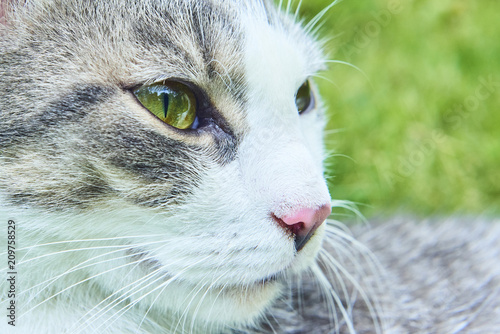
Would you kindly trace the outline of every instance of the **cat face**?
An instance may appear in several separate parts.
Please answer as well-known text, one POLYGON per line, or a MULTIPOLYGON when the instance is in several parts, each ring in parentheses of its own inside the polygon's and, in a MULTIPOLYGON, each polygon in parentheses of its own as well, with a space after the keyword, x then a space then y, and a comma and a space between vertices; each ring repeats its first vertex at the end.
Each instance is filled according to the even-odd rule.
POLYGON ((321 245, 323 221, 330 211, 330 198, 322 174, 323 145, 322 140, 323 114, 319 98, 311 77, 323 67, 321 52, 313 40, 289 17, 277 12, 270 4, 257 1, 142 1, 124 2, 116 0, 103 2, 34 1, 7 16, 2 31, 0 146, 2 150, 0 188, 6 207, 25 217, 24 227, 44 242, 78 239, 109 239, 108 244, 123 247, 113 254, 98 249, 88 253, 108 260, 87 268, 81 275, 89 277, 108 295, 124 287, 134 286, 138 307, 165 312, 181 312, 205 321, 224 324, 250 321, 259 315, 279 293, 284 279, 307 268, 321 245), (192 91, 196 113, 196 127, 179 129, 160 120, 133 94, 141 87, 174 82, 192 91), (303 111, 299 109, 297 92, 310 86, 311 92, 303 111))

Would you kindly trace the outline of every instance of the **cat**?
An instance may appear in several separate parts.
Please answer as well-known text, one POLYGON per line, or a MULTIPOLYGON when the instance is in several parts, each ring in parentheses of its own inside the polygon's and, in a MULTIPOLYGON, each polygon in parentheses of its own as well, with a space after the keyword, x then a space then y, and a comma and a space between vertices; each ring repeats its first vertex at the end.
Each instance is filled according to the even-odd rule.
POLYGON ((5 314, 0 326, 0 333, 463 333, 495 333, 500 326, 500 309, 498 255, 499 225, 493 221, 418 223, 407 216, 350 230, 328 218, 332 206, 344 204, 331 199, 322 173, 324 108, 313 79, 325 67, 327 60, 315 35, 315 26, 328 7, 309 23, 303 25, 296 16, 269 1, 175 0, 110 1, 0 0, 0 221, 5 227, 5 236, 1 238, 5 268, 0 302, 5 314))

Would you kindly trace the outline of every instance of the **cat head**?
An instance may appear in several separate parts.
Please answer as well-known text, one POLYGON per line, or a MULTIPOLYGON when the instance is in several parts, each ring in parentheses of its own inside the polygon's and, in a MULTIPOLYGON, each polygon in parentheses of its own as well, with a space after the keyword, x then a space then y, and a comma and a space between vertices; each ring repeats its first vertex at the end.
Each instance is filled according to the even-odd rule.
MULTIPOLYGON (((123 278, 123 286, 143 278, 144 298, 138 304, 169 312, 181 310, 208 322, 237 323, 253 320, 279 294, 284 277, 306 270, 321 246, 323 222, 330 211, 330 197, 322 174, 324 109, 312 77, 325 66, 319 45, 290 15, 279 12, 269 1, 124 1, 42 0, 23 3, 2 1, 0 96, 1 197, 12 211, 37 213, 23 224, 44 241, 105 238, 127 245, 113 266, 124 266, 94 279, 102 290, 116 291, 116 278, 123 278), (177 102, 191 114, 181 121, 168 119, 166 110, 177 102), (159 286, 155 293, 145 293, 159 286)), ((104 264, 89 269, 90 275, 107 270, 104 264)))

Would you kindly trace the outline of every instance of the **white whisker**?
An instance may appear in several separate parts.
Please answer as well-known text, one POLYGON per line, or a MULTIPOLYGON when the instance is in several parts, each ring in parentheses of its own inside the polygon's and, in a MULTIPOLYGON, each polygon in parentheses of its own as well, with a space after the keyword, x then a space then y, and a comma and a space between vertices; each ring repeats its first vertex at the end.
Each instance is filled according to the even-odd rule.
MULTIPOLYGON (((132 301, 127 305, 116 311, 114 315, 109 318, 108 321, 114 318, 116 318, 105 326, 105 330, 111 326, 121 315, 125 313, 133 307, 142 300, 148 296, 152 293, 160 289, 162 289, 169 284, 177 279, 188 270, 192 267, 204 261, 211 256, 207 256, 186 267, 174 275, 170 277, 164 282, 150 291, 146 293, 132 301)), ((155 283, 160 280, 165 278, 161 275, 160 277, 147 285, 136 291, 132 294, 127 297, 128 298, 137 293, 141 291, 155 283)), ((106 324, 104 322, 96 328, 100 328, 106 324)))
POLYGON ((308 32, 312 32, 311 31, 318 23, 331 8, 339 2, 339 0, 336 0, 326 7, 321 11, 306 25, 304 29, 308 32))
POLYGON ((343 317, 344 322, 345 321, 349 331, 349 333, 353 334, 357 333, 354 328, 354 325, 340 299, 336 292, 332 289, 330 284, 328 280, 324 275, 321 270, 317 265, 313 265, 311 268, 315 275, 317 280, 324 286, 328 286, 331 287, 327 290, 331 293, 328 295, 331 296, 335 302, 337 306, 343 317))
POLYGON ((358 67, 357 66, 345 61, 339 60, 325 60, 326 63, 332 63, 345 65, 355 69, 364 76, 364 77, 373 89, 374 87, 370 79, 366 73, 358 67))

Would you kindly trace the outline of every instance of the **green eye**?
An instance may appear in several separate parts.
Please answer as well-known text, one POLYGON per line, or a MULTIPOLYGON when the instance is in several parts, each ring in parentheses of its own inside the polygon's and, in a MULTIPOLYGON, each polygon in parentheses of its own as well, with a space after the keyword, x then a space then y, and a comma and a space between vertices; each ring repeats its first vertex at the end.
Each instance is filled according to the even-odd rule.
POLYGON ((161 83, 141 87, 135 90, 134 94, 144 107, 161 120, 166 123, 178 129, 187 129, 191 127, 195 121, 196 117, 197 102, 194 94, 190 88, 183 84, 176 82, 165 81, 161 83))
POLYGON ((303 113, 304 111, 308 110, 313 102, 313 98, 311 90, 309 81, 307 79, 297 91, 295 101, 297 109, 299 113, 303 113))

